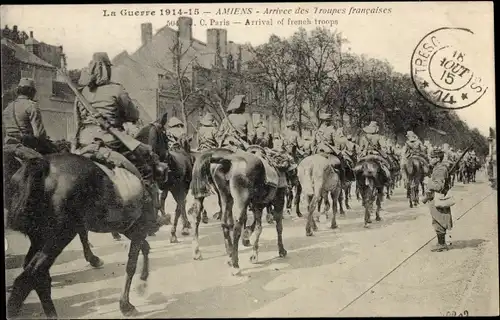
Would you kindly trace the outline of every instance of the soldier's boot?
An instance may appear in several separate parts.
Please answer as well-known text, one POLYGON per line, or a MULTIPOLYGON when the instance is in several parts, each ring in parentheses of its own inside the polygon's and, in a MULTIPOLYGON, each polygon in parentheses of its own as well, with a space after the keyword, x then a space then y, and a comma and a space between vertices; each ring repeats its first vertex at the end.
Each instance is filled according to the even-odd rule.
POLYGON ((449 249, 446 243, 446 234, 437 234, 438 243, 430 250, 433 252, 439 252, 446 251, 449 249))

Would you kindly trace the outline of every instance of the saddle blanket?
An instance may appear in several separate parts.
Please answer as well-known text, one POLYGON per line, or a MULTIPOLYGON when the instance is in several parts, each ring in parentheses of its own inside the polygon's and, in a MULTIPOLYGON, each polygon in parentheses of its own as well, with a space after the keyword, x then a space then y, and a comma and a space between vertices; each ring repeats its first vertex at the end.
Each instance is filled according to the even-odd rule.
POLYGON ((130 203, 138 200, 143 197, 144 190, 143 185, 140 179, 135 175, 129 171, 123 168, 116 167, 112 170, 105 166, 99 163, 95 162, 94 163, 103 170, 113 183, 116 192, 122 200, 122 204, 125 206, 130 203))
POLYGON ((270 165, 269 161, 262 156, 257 154, 253 154, 256 156, 260 159, 263 164, 265 171, 265 181, 266 185, 268 185, 279 188, 286 187, 287 183, 285 174, 281 172, 280 172, 275 168, 270 165))

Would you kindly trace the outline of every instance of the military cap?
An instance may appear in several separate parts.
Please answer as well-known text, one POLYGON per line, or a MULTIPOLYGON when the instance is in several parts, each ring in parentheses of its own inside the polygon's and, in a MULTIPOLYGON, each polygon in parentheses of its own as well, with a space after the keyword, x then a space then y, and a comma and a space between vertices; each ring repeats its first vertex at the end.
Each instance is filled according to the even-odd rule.
POLYGON ((431 153, 430 157, 435 158, 439 157, 444 156, 444 151, 438 148, 436 148, 432 150, 431 153))
POLYGON ((105 52, 97 52, 93 54, 92 60, 95 62, 103 62, 109 65, 112 65, 111 61, 109 58, 108 54, 105 52))
POLYGON ((200 120, 200 124, 207 126, 213 125, 215 119, 212 113, 206 113, 204 117, 200 120))
POLYGON ((325 112, 321 113, 320 113, 318 117, 319 120, 333 120, 332 114, 328 113, 323 113, 325 112))
POLYGON ((29 87, 35 89, 35 81, 31 78, 21 78, 19 82, 18 87, 29 87))
POLYGON ((179 126, 180 125, 184 126, 184 124, 181 120, 176 117, 172 117, 168 122, 168 126, 171 127, 179 126))
POLYGON ((228 108, 227 109, 228 112, 231 111, 239 109, 242 105, 244 103, 246 103, 246 96, 244 95, 236 95, 229 104, 228 108))

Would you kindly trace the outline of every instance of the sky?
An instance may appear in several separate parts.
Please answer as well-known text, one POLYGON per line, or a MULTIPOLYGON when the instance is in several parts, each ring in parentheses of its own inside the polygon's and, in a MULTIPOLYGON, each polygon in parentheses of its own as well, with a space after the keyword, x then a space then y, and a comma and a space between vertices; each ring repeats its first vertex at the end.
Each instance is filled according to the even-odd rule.
POLYGON ((298 3, 178 4, 42 5, 15 5, 1 6, 0 16, 3 25, 18 25, 20 30, 33 31, 35 39, 54 45, 63 45, 67 58, 69 69, 86 67, 94 52, 106 51, 111 58, 125 49, 131 54, 141 46, 141 23, 149 22, 153 23, 153 33, 170 23, 174 29, 179 10, 193 18, 193 37, 206 42, 206 29, 211 28, 224 28, 228 30, 228 39, 237 43, 249 43, 255 46, 266 42, 273 33, 281 37, 290 37, 300 27, 288 21, 310 21, 311 25, 303 25, 308 31, 317 27, 316 20, 337 22, 323 25, 340 31, 349 42, 343 49, 371 57, 386 60, 399 72, 410 73, 411 56, 419 41, 428 33, 440 27, 459 27, 471 29, 475 33, 467 45, 469 67, 482 78, 488 89, 485 95, 474 105, 456 112, 472 128, 476 127, 487 136, 489 126, 495 127, 495 101, 493 3, 489 2, 416 2, 394 3, 389 2, 371 3, 298 3), (273 20, 273 26, 258 25, 244 26, 245 20, 273 20), (128 12, 143 11, 155 12, 155 16, 135 16, 121 15, 122 9, 128 12), (244 14, 217 14, 217 10, 246 8, 244 14), (265 14, 266 9, 280 9, 281 14, 265 14), (378 13, 366 12, 359 9, 375 9, 378 13), (116 16, 104 16, 104 9, 108 15, 114 10, 116 16), (284 18, 284 25, 278 25, 278 21, 284 18), (212 19, 219 23, 210 25, 212 19), (171 15, 166 15, 167 9, 171 15))

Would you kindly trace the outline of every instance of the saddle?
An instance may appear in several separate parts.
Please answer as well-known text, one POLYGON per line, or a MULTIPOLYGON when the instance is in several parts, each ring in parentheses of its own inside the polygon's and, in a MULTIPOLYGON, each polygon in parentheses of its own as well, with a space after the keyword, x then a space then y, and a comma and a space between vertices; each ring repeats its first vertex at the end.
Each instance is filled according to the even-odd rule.
POLYGON ((253 154, 260 159, 264 167, 265 173, 265 184, 276 188, 280 188, 287 187, 287 183, 286 174, 276 166, 269 155, 263 147, 257 146, 252 146, 246 151, 253 154), (259 152, 260 149, 263 152, 259 152))

